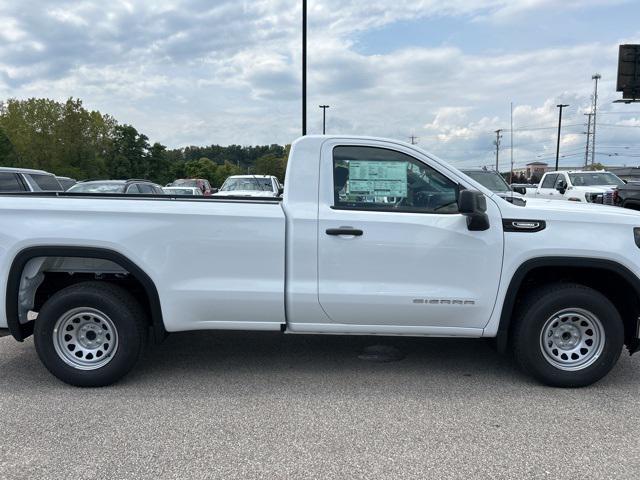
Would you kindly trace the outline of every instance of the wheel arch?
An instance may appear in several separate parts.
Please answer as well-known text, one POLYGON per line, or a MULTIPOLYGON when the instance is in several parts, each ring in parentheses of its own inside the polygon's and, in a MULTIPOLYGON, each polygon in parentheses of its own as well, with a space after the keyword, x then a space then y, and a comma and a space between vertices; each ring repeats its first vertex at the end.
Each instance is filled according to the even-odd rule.
POLYGON ((11 264, 7 280, 5 307, 8 328, 13 337, 21 342, 33 333, 34 321, 32 320, 25 323, 20 323, 19 312, 19 292, 24 269, 30 260, 40 257, 58 257, 81 258, 104 260, 112 262, 124 269, 142 286, 147 298, 151 323, 156 341, 161 341, 168 335, 164 325, 159 295, 155 284, 148 274, 135 263, 124 255, 111 249, 92 247, 60 246, 32 246, 24 249, 15 255, 11 264))
POLYGON ((516 311, 518 302, 525 294, 521 291, 526 285, 527 280, 539 275, 553 273, 560 274, 555 281, 566 279, 592 287, 602 292, 605 296, 610 297, 611 285, 607 288, 596 284, 594 275, 603 274, 607 278, 622 281, 621 287, 625 292, 633 294, 633 298, 629 300, 629 306, 623 305, 610 298, 613 302, 623 318, 625 329, 625 342, 631 354, 640 350, 640 342, 638 338, 638 331, 640 324, 640 279, 625 266, 615 261, 605 259, 582 257, 538 257, 526 261, 518 267, 513 276, 507 289, 501 312, 497 336, 497 346, 499 351, 504 352, 507 348, 513 316, 516 311))

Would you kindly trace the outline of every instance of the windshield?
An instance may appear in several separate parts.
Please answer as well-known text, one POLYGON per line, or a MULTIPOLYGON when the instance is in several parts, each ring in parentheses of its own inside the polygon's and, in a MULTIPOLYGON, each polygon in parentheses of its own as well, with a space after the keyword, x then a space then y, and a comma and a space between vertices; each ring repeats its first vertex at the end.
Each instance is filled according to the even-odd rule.
POLYGON ((198 194, 202 195, 202 193, 199 189, 187 188, 181 188, 176 187, 172 188, 165 188, 164 190, 166 193, 178 195, 198 195, 198 194))
POLYGON ((272 192, 272 183, 270 178, 252 177, 244 177, 240 178, 228 178, 221 187, 220 191, 265 191, 272 192))
POLYGON ((79 183, 70 188, 68 191, 72 193, 124 193, 124 183, 108 183, 93 182, 89 183, 79 183))
POLYGON ((614 174, 607 172, 592 172, 587 173, 569 173, 570 180, 573 186, 588 186, 611 185, 622 185, 625 183, 614 174))
POLYGON ((468 176, 485 187, 494 192, 508 192, 512 190, 501 175, 495 172, 487 171, 462 171, 468 176))

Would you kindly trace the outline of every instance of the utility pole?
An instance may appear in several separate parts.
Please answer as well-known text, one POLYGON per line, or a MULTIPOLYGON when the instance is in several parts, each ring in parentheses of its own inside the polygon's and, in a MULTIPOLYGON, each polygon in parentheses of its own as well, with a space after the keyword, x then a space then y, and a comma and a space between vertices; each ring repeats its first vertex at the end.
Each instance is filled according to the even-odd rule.
POLYGON ((588 122, 587 126, 586 139, 585 162, 584 165, 585 169, 588 166, 589 154, 590 139, 591 131, 591 119, 593 114, 591 113, 587 113, 585 114, 588 118, 588 122))
POLYGON ((500 134, 501 131, 502 133, 502 129, 499 129, 495 131, 496 135, 495 146, 496 144, 496 172, 500 173, 499 172, 499 154, 500 140, 502 137, 500 134))
POLYGON ((323 125, 322 132, 324 136, 326 133, 326 109, 330 108, 330 106, 328 105, 319 105, 319 109, 320 107, 323 111, 323 125))
POLYGON ((556 160, 555 167, 555 171, 558 171, 559 161, 559 150, 560 146, 561 130, 562 112, 564 107, 568 107, 570 105, 566 104, 558 104, 557 106, 559 109, 558 132, 557 139, 556 160))
POLYGON ((513 167, 514 163, 513 156, 513 102, 511 102, 510 107, 510 169, 509 184, 513 183, 513 167))
POLYGON ((595 81, 594 95, 593 102, 593 129, 591 145, 592 147, 592 151, 591 164, 593 165, 595 162, 596 137, 596 122, 597 112, 598 90, 598 81, 601 77, 601 75, 597 73, 592 76, 593 81, 594 79, 595 81))
POLYGON ((302 0, 302 134, 304 137, 307 133, 307 0, 302 0))

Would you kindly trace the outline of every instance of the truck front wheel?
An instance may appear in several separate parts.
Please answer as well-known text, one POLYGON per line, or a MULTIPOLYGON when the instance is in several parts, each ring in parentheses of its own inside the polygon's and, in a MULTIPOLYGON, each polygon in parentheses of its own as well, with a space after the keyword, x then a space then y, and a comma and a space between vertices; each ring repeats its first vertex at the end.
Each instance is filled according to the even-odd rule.
POLYGON ((523 369, 545 384, 558 387, 580 387, 589 385, 601 379, 612 369, 620 356, 624 339, 624 329, 622 320, 616 308, 606 297, 596 290, 577 284, 555 284, 538 290, 528 296, 519 308, 512 339, 516 360, 523 369))
POLYGON ((137 301, 126 291, 114 285, 100 282, 85 282, 65 288, 54 295, 43 305, 35 322, 34 335, 35 346, 40 359, 48 370, 62 381, 72 385, 84 387, 99 387, 112 384, 128 373, 142 354, 146 340, 148 325, 144 312, 137 301))

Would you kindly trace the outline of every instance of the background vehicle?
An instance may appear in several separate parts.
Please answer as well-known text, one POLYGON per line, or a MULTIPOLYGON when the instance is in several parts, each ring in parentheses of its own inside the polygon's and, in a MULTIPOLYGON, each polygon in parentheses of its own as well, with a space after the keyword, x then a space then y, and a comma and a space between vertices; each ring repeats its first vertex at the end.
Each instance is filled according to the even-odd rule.
POLYGON ((64 190, 54 175, 48 172, 40 170, 0 167, 0 192, 45 192, 62 191, 64 190))
POLYGON ((218 196, 273 197, 279 196, 282 192, 282 188, 276 176, 262 175, 238 175, 228 177, 215 195, 218 196))
POLYGON ((96 193, 119 194, 164 194, 163 188, 151 181, 131 179, 133 180, 105 180, 85 181, 79 182, 68 190, 69 193, 96 193))
POLYGON ((201 196, 203 196, 203 193, 201 189, 196 187, 163 187, 163 191, 167 194, 178 195, 201 196))
POLYGON ((69 177, 66 177, 56 176, 56 178, 59 182, 62 187, 65 191, 67 190, 77 183, 77 181, 76 180, 69 177))
POLYGON ((272 331, 288 333, 495 337, 499 351, 511 347, 521 368, 548 385, 578 387, 598 381, 613 368, 625 343, 631 354, 640 348, 638 317, 640 313, 640 214, 631 210, 566 202, 536 201, 515 207, 459 171, 413 145, 385 139, 342 136, 305 136, 292 144, 287 169, 287 183, 283 198, 216 197, 194 202, 167 196, 122 196, 108 198, 63 194, 0 195, 0 220, 7 235, 0 235, 0 326, 20 341, 33 333, 36 350, 44 365, 57 377, 76 386, 110 385, 131 370, 142 352, 150 326, 159 341, 169 332, 215 329, 272 331))
POLYGON ((178 179, 166 186, 175 187, 195 187, 200 189, 205 196, 209 196, 214 193, 209 181, 205 179, 178 179))
POLYGON ((528 189, 526 195, 540 198, 544 198, 582 202, 593 202, 598 196, 610 191, 614 188, 625 184, 622 180, 612 173, 604 171, 555 171, 545 173, 536 189, 528 189))
POLYGON ((596 196, 594 202, 601 203, 608 205, 613 205, 634 210, 640 210, 640 183, 636 182, 629 182, 618 186, 612 190, 596 196))
POLYGON ((511 187, 498 172, 490 170, 478 169, 464 169, 463 173, 504 199, 509 202, 518 205, 524 205, 526 202, 523 195, 514 191, 511 187))

